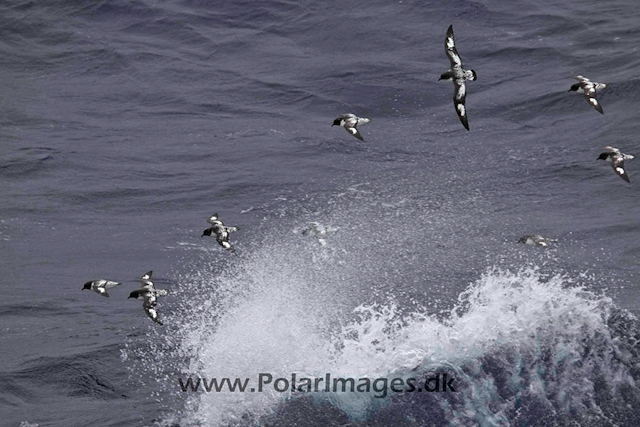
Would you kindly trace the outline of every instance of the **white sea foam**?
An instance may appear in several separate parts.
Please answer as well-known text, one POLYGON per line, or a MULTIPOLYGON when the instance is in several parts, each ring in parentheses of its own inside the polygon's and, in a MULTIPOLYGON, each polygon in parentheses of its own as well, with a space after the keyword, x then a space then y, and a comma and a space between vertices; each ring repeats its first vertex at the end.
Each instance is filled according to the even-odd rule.
MULTIPOLYGON (((460 391, 468 396, 467 409, 450 414, 461 422, 480 421, 501 424, 506 422, 506 412, 515 411, 513 400, 499 400, 500 390, 490 372, 483 372, 482 360, 486 357, 504 358, 499 368, 523 397, 542 399, 560 413, 596 408, 594 367, 607 370, 613 388, 633 384, 633 379, 623 364, 614 363, 615 343, 606 324, 612 305, 610 298, 595 295, 565 277, 544 278, 533 268, 512 272, 495 269, 487 272, 460 295, 458 304, 448 315, 441 319, 421 313, 402 314, 394 304, 359 306, 349 315, 343 313, 334 317, 326 311, 331 298, 321 298, 303 284, 305 279, 295 268, 283 268, 278 275, 272 271, 259 277, 245 271, 238 279, 261 283, 260 290, 236 297, 233 303, 217 317, 208 317, 204 311, 198 327, 185 335, 181 344, 193 352, 187 372, 204 377, 250 378, 254 386, 261 372, 288 379, 294 372, 300 377, 321 377, 328 372, 334 377, 406 378, 439 366, 446 366, 457 372, 468 388, 460 391), (610 354, 585 354, 591 346, 612 347, 610 354)), ((199 393, 192 396, 191 405, 182 421, 188 424, 224 425, 249 414, 254 417, 268 414, 291 397, 289 393, 279 393, 268 387, 263 393, 199 393)), ((380 400, 373 393, 319 393, 314 397, 327 400, 356 420, 364 420, 380 406, 380 400)))

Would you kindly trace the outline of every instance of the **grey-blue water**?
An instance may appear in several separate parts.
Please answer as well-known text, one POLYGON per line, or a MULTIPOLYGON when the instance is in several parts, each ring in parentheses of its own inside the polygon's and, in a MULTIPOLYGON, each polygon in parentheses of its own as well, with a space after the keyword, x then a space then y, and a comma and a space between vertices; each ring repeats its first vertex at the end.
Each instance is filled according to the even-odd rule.
POLYGON ((626 162, 631 185, 616 176, 609 165, 595 160, 605 144, 640 155, 637 118, 640 75, 640 11, 632 0, 506 1, 336 1, 60 0, 47 2, 6 0, 0 4, 0 409, 3 426, 245 426, 260 425, 443 426, 635 426, 640 424, 640 333, 637 320, 640 241, 640 163, 626 162), (213 393, 180 391, 178 377, 257 377, 258 373, 403 379, 443 367, 456 374, 457 393, 391 393, 384 400, 369 393, 213 393), (477 70, 478 80, 467 84, 468 133, 454 114, 452 83, 436 80, 450 66, 444 51, 444 33, 452 23, 464 66, 477 70), (158 303, 163 327, 147 319, 139 301, 126 299, 140 274, 153 269, 157 287, 172 291, 158 303), (213 212, 241 229, 231 237, 239 255, 235 258, 201 233, 213 212), (578 73, 610 86, 597 95, 606 114, 600 115, 578 94, 566 92, 578 73), (361 129, 365 143, 330 123, 347 111, 373 120, 361 129), (86 281, 101 278, 125 282, 107 298, 80 289, 86 281), (299 232, 312 220, 339 229, 322 244, 299 232), (549 250, 517 244, 519 236, 533 232, 560 240, 549 250))

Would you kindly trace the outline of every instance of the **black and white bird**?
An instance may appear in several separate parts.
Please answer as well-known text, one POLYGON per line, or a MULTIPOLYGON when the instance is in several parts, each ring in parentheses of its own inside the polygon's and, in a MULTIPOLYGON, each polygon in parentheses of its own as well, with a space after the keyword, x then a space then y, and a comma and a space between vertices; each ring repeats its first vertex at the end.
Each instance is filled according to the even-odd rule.
POLYGON ((229 243, 230 233, 240 230, 240 227, 229 227, 225 226, 219 218, 218 213, 214 213, 207 221, 211 226, 203 231, 203 233, 201 237, 215 235, 217 241, 221 246, 232 254, 237 255, 233 246, 229 243))
POLYGON ((550 247, 550 243, 557 242, 557 239, 553 239, 544 237, 540 235, 526 235, 521 237, 518 241, 518 243, 523 243, 527 245, 535 246, 539 246, 543 247, 548 248, 550 247))
POLYGON ((454 97, 454 106, 460 120, 465 128, 469 130, 468 118, 465 104, 466 96, 466 89, 465 80, 473 81, 477 79, 477 73, 473 70, 465 70, 460 57, 456 49, 453 29, 451 24, 447 31, 445 39, 445 51, 451 64, 451 68, 441 75, 440 80, 453 80, 455 88, 454 97))
POLYGON ((598 91, 603 89, 608 85, 601 83, 593 82, 581 75, 573 77, 580 82, 574 84, 570 87, 569 91, 575 91, 578 93, 583 94, 591 106, 592 105, 599 113, 604 114, 603 108, 599 103, 596 97, 598 91))
POLYGON ((151 281, 151 287, 144 287, 144 288, 132 291, 127 299, 133 298, 138 299, 143 301, 142 306, 149 318, 150 318, 155 322, 161 325, 164 325, 159 319, 156 307, 157 307, 157 301, 158 297, 168 295, 169 292, 166 290, 156 290, 153 286, 151 281))
POLYGON ((122 283, 118 282, 102 279, 98 279, 100 280, 95 280, 87 282, 83 285, 82 291, 87 289, 92 290, 101 295, 105 297, 110 297, 107 290, 112 288, 121 284, 122 283))
POLYGON ((603 147, 608 152, 601 153, 597 160, 603 160, 611 163, 613 169, 617 175, 627 182, 630 183, 629 177, 624 168, 624 160, 631 160, 636 158, 632 155, 621 153, 619 149, 609 146, 603 147))
POLYGON ((371 120, 367 118, 360 118, 353 114, 349 113, 340 116, 334 120, 332 126, 343 126, 348 132, 359 140, 364 141, 363 137, 356 126, 368 124, 371 120))

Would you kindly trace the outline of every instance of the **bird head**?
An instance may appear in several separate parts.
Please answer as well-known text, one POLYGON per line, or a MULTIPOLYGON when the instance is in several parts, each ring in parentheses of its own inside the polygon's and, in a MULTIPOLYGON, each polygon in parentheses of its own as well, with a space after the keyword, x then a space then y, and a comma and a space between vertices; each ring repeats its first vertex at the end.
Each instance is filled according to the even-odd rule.
POLYGON ((451 70, 449 70, 441 74, 440 79, 439 77, 438 81, 443 80, 448 80, 453 78, 451 70))

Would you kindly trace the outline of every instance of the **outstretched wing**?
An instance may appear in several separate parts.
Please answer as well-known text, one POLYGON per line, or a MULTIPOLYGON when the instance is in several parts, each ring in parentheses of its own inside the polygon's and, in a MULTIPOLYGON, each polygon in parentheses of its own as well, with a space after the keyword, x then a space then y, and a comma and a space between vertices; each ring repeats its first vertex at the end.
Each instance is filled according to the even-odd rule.
POLYGON ((595 86, 590 82, 587 84, 583 84, 584 93, 585 97, 591 106, 592 105, 599 113, 604 114, 602 107, 599 103, 596 97, 597 92, 595 86))
POLYGON ((152 307, 144 307, 144 309, 149 318, 150 318, 155 322, 161 325, 163 325, 163 324, 159 319, 156 309, 152 307))
POLYGON ((605 146, 604 149, 610 152, 616 153, 619 154, 620 152, 620 150, 611 146, 605 146))
POLYGON ((207 218, 207 223, 214 224, 220 222, 219 218, 218 213, 214 213, 208 220, 207 218))
POLYGON ((364 141, 364 140, 361 134, 358 129, 354 126, 355 127, 345 127, 346 130, 351 134, 358 139, 362 141, 364 141))
POLYGON ((467 115, 465 103, 466 97, 466 88, 464 83, 453 82, 455 86, 454 101, 454 106, 459 117, 464 127, 469 130, 468 120, 467 115))
POLYGON ((457 52, 455 45, 454 33, 453 30, 452 25, 450 25, 447 31, 445 39, 445 50, 448 57, 450 61, 452 68, 462 67, 462 63, 459 55, 457 52))
POLYGON ((630 184, 630 180, 624 169, 624 160, 622 156, 615 156, 612 162, 612 166, 617 175, 630 184))

